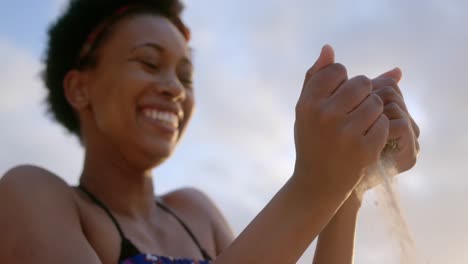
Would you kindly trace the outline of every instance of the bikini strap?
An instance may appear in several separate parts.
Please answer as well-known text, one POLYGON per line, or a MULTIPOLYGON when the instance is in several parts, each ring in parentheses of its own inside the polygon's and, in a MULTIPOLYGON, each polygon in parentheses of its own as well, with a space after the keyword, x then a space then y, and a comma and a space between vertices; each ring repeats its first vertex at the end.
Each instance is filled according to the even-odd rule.
POLYGON ((77 187, 83 192, 98 206, 103 209, 112 221, 116 227, 118 231, 121 238, 125 238, 125 237, 121 228, 118 222, 110 211, 104 203, 100 201, 97 197, 85 188, 84 186, 80 185, 77 187))
MULTIPOLYGON (((117 220, 110 211, 106 205, 102 202, 93 194, 89 191, 83 186, 79 184, 78 188, 84 193, 98 206, 104 210, 111 220, 115 226, 121 238, 121 253, 119 259, 123 260, 136 255, 140 254, 140 252, 129 239, 127 239, 122 230, 120 225, 117 220)), ((193 233, 177 214, 171 209, 160 199, 156 198, 156 205, 166 212, 174 217, 181 225, 188 234, 199 249, 202 255, 205 260, 212 260, 209 254, 203 249, 193 233)))
POLYGON ((121 248, 120 252, 119 261, 124 260, 136 255, 140 255, 140 252, 132 242, 128 239, 127 239, 122 230, 120 225, 117 220, 110 211, 105 204, 83 186, 79 184, 78 188, 90 198, 98 207, 102 208, 109 217, 115 226, 118 231, 119 235, 121 238, 121 248))
POLYGON ((211 261, 212 259, 208 253, 204 250, 199 242, 193 233, 179 216, 170 208, 159 198, 156 198, 156 204, 163 210, 174 217, 181 225, 189 235, 195 244, 196 244, 200 251, 204 259, 207 260, 211 261))

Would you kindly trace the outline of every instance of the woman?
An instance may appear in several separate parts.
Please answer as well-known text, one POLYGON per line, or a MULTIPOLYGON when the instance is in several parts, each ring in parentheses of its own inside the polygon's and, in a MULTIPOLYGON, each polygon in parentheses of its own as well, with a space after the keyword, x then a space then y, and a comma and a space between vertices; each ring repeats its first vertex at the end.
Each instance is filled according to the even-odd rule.
POLYGON ((223 217, 212 202, 202 193, 193 189, 181 189, 155 198, 151 170, 169 157, 183 134, 194 107, 191 58, 188 46, 189 32, 180 19, 181 4, 176 0, 75 0, 51 28, 44 75, 50 109, 57 121, 79 137, 85 150, 85 159, 79 187, 70 187, 57 176, 44 169, 31 166, 19 166, 7 172, 0 182, 0 211, 4 217, 0 217, 0 263, 208 263, 294 263, 313 240, 320 234, 314 263, 352 263, 355 223, 360 204, 355 188, 367 182, 366 168, 376 162, 388 139, 398 140, 398 148, 393 157, 400 172, 411 168, 416 161, 418 129, 408 114, 397 84, 401 74, 398 69, 391 71, 374 80, 361 76, 348 79, 345 66, 334 62, 333 49, 325 45, 318 60, 308 72, 296 109, 295 137, 297 154, 295 168, 290 179, 239 237, 235 239, 223 217))

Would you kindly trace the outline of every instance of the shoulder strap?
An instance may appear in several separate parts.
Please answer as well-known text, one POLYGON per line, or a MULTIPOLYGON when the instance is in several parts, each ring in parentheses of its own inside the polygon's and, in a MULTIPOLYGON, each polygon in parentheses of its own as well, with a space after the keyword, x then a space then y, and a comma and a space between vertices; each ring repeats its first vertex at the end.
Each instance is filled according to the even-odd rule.
MULTIPOLYGON (((105 204, 83 186, 79 184, 78 188, 88 196, 94 203, 105 211, 114 224, 121 238, 121 251, 120 255, 119 260, 124 260, 136 255, 140 254, 140 251, 135 247, 131 241, 126 238, 118 222, 105 204)), ((199 249, 204 259, 211 261, 212 259, 209 255, 201 246, 201 245, 192 232, 188 227, 176 213, 166 205, 164 203, 162 200, 157 198, 156 201, 157 206, 174 217, 181 225, 186 231, 199 249)))
POLYGON ((212 259, 208 253, 201 247, 201 245, 192 232, 188 227, 177 214, 164 203, 160 198, 156 198, 156 203, 160 208, 168 213, 174 217, 181 225, 189 235, 199 249, 204 259, 207 260, 211 261, 212 259))
POLYGON ((118 231, 121 238, 125 238, 125 236, 118 222, 110 211, 104 203, 99 200, 96 196, 89 191, 84 187, 85 186, 80 185, 77 187, 83 192, 98 206, 103 209, 112 221, 116 227, 116 228, 118 231))
POLYGON ((111 220, 115 226, 118 231, 119 235, 121 238, 121 248, 120 252, 119 261, 124 260, 136 255, 140 254, 140 252, 131 241, 127 239, 122 230, 118 222, 105 204, 101 201, 93 194, 89 191, 83 186, 79 184, 78 188, 84 193, 98 206, 104 210, 111 220))

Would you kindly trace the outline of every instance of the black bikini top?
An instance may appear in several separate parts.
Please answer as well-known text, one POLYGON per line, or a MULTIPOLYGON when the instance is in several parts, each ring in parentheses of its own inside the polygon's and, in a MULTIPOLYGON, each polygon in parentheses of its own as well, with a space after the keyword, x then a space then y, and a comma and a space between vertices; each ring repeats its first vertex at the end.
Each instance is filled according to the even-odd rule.
MULTIPOLYGON (((103 209, 110 218, 114 224, 121 238, 121 249, 119 259, 119 263, 134 256, 142 254, 137 248, 124 234, 121 227, 116 219, 105 204, 99 200, 96 196, 89 191, 83 186, 79 184, 78 188, 83 192, 98 206, 103 209)), ((211 261, 212 259, 201 246, 199 242, 191 231, 185 223, 181 219, 177 214, 161 201, 156 198, 156 203, 159 208, 171 215, 178 221, 188 234, 196 245, 200 251, 204 259, 211 261)))

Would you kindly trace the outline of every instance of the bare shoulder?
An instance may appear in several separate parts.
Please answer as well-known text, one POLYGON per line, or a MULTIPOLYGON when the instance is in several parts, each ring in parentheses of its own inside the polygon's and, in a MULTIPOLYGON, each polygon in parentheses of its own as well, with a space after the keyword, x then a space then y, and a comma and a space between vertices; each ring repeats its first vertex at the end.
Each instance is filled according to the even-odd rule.
POLYGON ((60 178, 58 176, 47 170, 36 166, 30 165, 21 165, 11 169, 4 174, 0 179, 0 188, 4 188, 6 192, 7 191, 14 192, 18 188, 38 189, 43 188, 49 189, 52 188, 57 188, 62 189, 69 192, 69 186, 60 178))
POLYGON ((0 180, 0 210, 13 206, 17 207, 19 206, 24 209, 29 208, 40 208, 45 209, 50 206, 54 206, 59 210, 61 205, 69 206, 73 206, 74 202, 71 188, 61 178, 49 171, 42 168, 30 165, 22 165, 10 169, 0 180))
POLYGON ((162 196, 162 199, 172 206, 179 207, 189 207, 207 213, 217 209, 213 201, 203 192, 195 188, 183 188, 175 190, 166 194, 162 196))
POLYGON ((54 263, 63 262, 67 259, 66 255, 72 256, 79 252, 83 253, 78 260, 88 260, 92 263, 98 263, 96 256, 90 247, 81 231, 79 214, 75 202, 72 190, 61 178, 46 170, 35 166, 23 165, 9 170, 0 180, 0 214, 9 217, 0 217, 0 231, 2 235, 0 239, 0 262, 43 263, 54 263), (52 253, 50 248, 56 248, 52 253))
POLYGON ((182 188, 166 194, 161 198, 172 207, 180 210, 189 211, 195 211, 197 215, 206 217, 206 221, 209 221, 213 230, 213 234, 215 242, 216 252, 218 254, 230 244, 234 239, 233 233, 227 221, 219 209, 211 199, 203 192, 194 188, 182 188))
POLYGON ((162 199, 172 208, 182 211, 196 212, 199 216, 207 216, 207 220, 213 223, 214 222, 218 221, 222 218, 224 219, 220 210, 210 198, 203 192, 197 189, 193 188, 181 188, 166 194, 162 196, 162 199))

